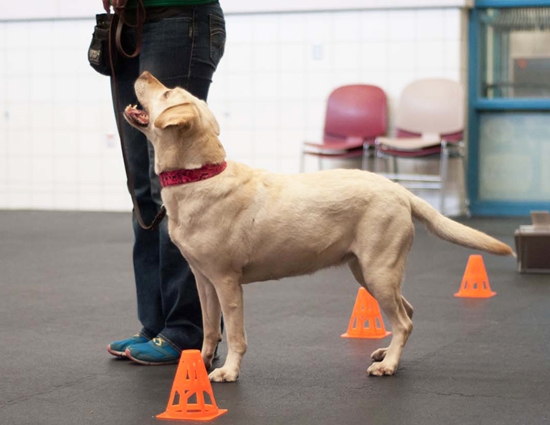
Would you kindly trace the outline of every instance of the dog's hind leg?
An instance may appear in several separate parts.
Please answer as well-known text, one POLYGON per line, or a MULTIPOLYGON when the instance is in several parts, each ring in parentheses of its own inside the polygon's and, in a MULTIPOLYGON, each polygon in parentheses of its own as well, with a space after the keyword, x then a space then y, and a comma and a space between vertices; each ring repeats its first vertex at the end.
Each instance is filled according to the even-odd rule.
MULTIPOLYGON (((361 238, 355 253, 362 277, 366 281, 364 285, 375 298, 390 322, 392 333, 392 337, 389 347, 374 351, 371 356, 375 361, 367 370, 368 375, 393 375, 397 369, 401 354, 413 327, 411 319, 413 311, 412 306, 401 296, 401 285, 407 256, 414 237, 414 227, 410 221, 402 219, 402 215, 394 215, 386 226, 382 226, 378 229, 392 228, 392 233, 374 231, 370 228, 369 238, 361 238)), ((358 272, 353 272, 357 279, 358 272)))
MULTIPOLYGON (((371 358, 375 361, 382 361, 385 357, 387 353, 388 348, 382 348, 377 350, 371 354, 371 358)), ((412 318, 414 311, 414 310, 411 304, 402 296, 401 297, 402 301, 405 309, 410 320, 412 318)))
MULTIPOLYGON (((361 286, 370 291, 366 281, 365 281, 361 267, 357 259, 355 258, 349 262, 349 266, 355 278, 361 286)), ((389 347, 378 349, 372 353, 371 357, 374 361, 381 362, 386 357, 389 347)), ((409 320, 412 319, 413 312, 413 308, 411 304, 401 295, 401 302, 404 309, 409 320)), ((392 308, 395 308, 395 305, 399 304, 397 301, 392 308)), ((398 288, 400 288, 400 281, 398 288)), ((392 328, 394 324, 392 321, 392 328)), ((386 311, 383 306, 383 310, 386 311)), ((401 309, 400 305, 398 308, 401 309)), ((391 323, 391 317, 390 320, 391 323)))
POLYGON ((402 296, 401 296, 403 304, 410 319, 412 319, 414 311, 414 309, 412 305, 402 296))
POLYGON ((204 337, 201 353, 206 369, 210 369, 214 356, 216 347, 221 339, 221 307, 214 287, 210 281, 201 274, 193 270, 196 279, 197 287, 201 304, 202 318, 204 337))
POLYGON ((394 269, 385 273, 377 270, 377 277, 369 281, 369 286, 373 295, 377 300, 390 322, 392 331, 392 340, 387 348, 376 350, 371 356, 375 362, 368 368, 367 374, 380 376, 394 374, 397 368, 402 351, 410 334, 412 331, 413 325, 406 308, 400 293, 400 275, 397 279, 394 269))
POLYGON ((226 332, 227 338, 228 352, 225 363, 221 368, 217 368, 209 374, 210 380, 216 382, 231 382, 236 381, 239 375, 242 359, 246 351, 247 347, 246 337, 244 327, 243 292, 241 284, 238 281, 237 277, 228 277, 219 282, 213 282, 220 302, 224 318, 226 332))
MULTIPOLYGON (((359 284, 363 287, 368 290, 368 287, 363 276, 363 274, 357 258, 353 258, 348 264, 352 273, 359 284)), ((406 312, 410 319, 413 317, 414 309, 412 305, 402 296, 401 296, 406 312)))

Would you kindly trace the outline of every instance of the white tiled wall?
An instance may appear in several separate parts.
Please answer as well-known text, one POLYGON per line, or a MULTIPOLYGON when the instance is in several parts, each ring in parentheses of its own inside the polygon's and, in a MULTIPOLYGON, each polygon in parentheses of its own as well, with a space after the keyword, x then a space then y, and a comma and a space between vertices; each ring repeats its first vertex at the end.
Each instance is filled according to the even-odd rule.
MULTIPOLYGON (((462 12, 458 9, 436 9, 232 15, 226 16, 228 37, 226 51, 211 87, 209 103, 219 119, 222 131, 221 137, 231 159, 278 172, 298 172, 300 144, 304 139, 317 140, 321 134, 326 96, 338 85, 349 83, 366 83, 379 85, 386 91, 393 108, 401 90, 409 82, 420 77, 447 77, 461 81, 465 73, 462 55, 465 41, 462 29, 462 12)), ((125 177, 111 104, 108 78, 95 73, 88 65, 86 55, 94 22, 90 20, 65 20, 0 22, 0 208, 70 209, 83 210, 130 210, 131 202, 126 190, 125 177)))

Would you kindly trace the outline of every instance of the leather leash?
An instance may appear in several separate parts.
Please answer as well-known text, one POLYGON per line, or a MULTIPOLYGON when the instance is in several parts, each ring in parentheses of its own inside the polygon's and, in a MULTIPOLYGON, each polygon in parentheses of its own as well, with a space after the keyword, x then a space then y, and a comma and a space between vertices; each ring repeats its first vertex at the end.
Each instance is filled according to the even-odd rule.
POLYGON ((123 119, 119 103, 116 76, 114 56, 113 52, 115 48, 119 51, 122 56, 128 59, 137 57, 141 51, 142 41, 142 29, 145 18, 145 10, 142 0, 137 0, 137 4, 136 24, 129 24, 125 18, 125 11, 126 1, 119 2, 119 6, 115 8, 116 14, 111 21, 109 28, 109 58, 111 69, 111 89, 116 111, 115 116, 116 122, 121 144, 123 160, 128 182, 128 186, 132 201, 136 218, 141 228, 145 230, 154 230, 162 220, 166 214, 166 210, 163 204, 153 220, 149 225, 145 224, 140 211, 139 206, 135 192, 135 187, 134 180, 131 174, 125 147, 123 132, 123 119), (136 29, 136 47, 134 52, 130 54, 126 53, 123 48, 121 42, 122 29, 123 24, 136 29), (114 28, 116 20, 116 31, 114 28))

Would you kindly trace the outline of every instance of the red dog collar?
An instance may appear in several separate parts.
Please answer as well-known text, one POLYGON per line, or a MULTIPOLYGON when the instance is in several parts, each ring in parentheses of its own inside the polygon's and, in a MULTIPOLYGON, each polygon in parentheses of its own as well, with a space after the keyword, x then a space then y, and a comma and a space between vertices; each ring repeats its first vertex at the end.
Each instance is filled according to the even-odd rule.
POLYGON ((208 164, 196 169, 183 169, 165 172, 160 173, 159 178, 162 187, 191 183, 207 179, 216 176, 225 170, 227 164, 225 161, 218 164, 208 164))

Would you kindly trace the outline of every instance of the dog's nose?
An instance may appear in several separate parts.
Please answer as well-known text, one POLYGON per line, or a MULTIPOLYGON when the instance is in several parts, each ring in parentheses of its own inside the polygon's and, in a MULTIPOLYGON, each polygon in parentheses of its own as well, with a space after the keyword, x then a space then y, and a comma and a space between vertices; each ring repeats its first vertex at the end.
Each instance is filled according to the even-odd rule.
POLYGON ((139 79, 147 80, 151 79, 152 75, 147 71, 145 71, 140 75, 139 79))

